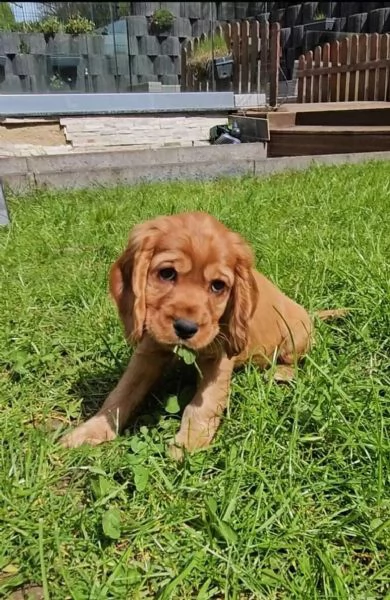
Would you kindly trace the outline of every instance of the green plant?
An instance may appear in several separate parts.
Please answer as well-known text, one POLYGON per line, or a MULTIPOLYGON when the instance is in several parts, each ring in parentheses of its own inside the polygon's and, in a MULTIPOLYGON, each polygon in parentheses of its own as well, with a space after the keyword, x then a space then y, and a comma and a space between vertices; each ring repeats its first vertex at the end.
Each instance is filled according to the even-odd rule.
POLYGON ((14 15, 9 2, 0 2, 0 31, 13 31, 16 23, 14 15))
POLYGON ((216 35, 213 39, 209 37, 201 39, 198 44, 194 49, 193 53, 188 58, 187 63, 193 72, 196 79, 200 80, 208 78, 210 61, 214 58, 221 58, 227 55, 229 51, 225 38, 220 35, 216 35))
POLYGON ((172 26, 174 22, 174 15, 167 9, 162 8, 154 11, 151 21, 152 28, 159 31, 169 30, 172 26))
POLYGON ((66 22, 65 27, 65 32, 69 34, 76 35, 90 33, 94 31, 95 27, 95 23, 87 18, 79 15, 77 15, 72 17, 66 22))
POLYGON ((49 84, 50 88, 54 90, 58 90, 63 89, 67 87, 65 83, 57 72, 50 77, 49 84))
POLYGON ((63 29, 63 25, 56 16, 50 16, 38 23, 39 30, 46 36, 53 36, 58 33, 63 29))
POLYGON ((19 45, 19 50, 20 54, 30 54, 30 46, 24 41, 26 40, 21 40, 20 44, 19 45))
POLYGON ((314 20, 317 21, 326 19, 326 15, 322 12, 320 11, 315 14, 314 20))
POLYGON ((41 33, 42 31, 41 26, 41 22, 37 21, 30 21, 28 22, 23 22, 22 27, 22 33, 41 33))
POLYGON ((33 33, 39 31, 40 31, 39 26, 39 22, 33 21, 24 22, 26 21, 20 21, 14 23, 11 30, 15 32, 26 33, 33 33))

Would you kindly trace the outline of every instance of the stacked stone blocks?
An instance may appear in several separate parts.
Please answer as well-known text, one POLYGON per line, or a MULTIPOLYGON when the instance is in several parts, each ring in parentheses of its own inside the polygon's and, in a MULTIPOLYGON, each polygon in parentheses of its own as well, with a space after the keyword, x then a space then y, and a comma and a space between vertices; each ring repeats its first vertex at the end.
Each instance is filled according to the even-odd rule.
POLYGON ((281 8, 278 2, 267 2, 267 13, 263 13, 264 2, 132 2, 131 7, 132 15, 107 27, 106 36, 101 33, 74 36, 60 33, 49 39, 38 33, 27 34, 0 32, 0 93, 43 92, 62 92, 72 90, 78 92, 110 92, 143 89, 144 84, 159 84, 175 86, 180 85, 181 46, 184 41, 211 31, 211 27, 223 22, 241 19, 253 19, 281 22, 281 44, 282 48, 281 79, 291 77, 295 60, 302 53, 328 41, 341 38, 350 33, 382 33, 390 31, 390 2, 306 2, 281 8), (150 25, 150 18, 154 11, 160 8, 167 8, 174 16, 173 26, 168 31, 152 32, 150 25))

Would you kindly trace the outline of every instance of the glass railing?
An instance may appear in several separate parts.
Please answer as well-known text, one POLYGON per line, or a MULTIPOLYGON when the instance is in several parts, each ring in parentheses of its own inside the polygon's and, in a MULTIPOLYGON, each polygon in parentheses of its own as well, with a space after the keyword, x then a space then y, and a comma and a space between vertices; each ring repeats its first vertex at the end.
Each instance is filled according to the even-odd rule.
POLYGON ((262 77, 260 73, 260 30, 251 29, 247 20, 241 28, 237 23, 246 19, 254 19, 253 10, 262 11, 266 3, 175 2, 134 2, 128 3, 98 2, 24 3, 7 3, 15 13, 10 22, 0 22, 0 94, 122 93, 127 92, 173 92, 214 91, 257 92, 264 91, 268 61, 267 50, 262 56, 262 77))

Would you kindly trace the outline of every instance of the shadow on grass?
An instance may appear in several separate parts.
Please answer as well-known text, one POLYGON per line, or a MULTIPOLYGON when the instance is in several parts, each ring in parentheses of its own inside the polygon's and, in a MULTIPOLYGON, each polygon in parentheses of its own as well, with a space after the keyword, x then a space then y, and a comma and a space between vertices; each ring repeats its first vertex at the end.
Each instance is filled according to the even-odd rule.
MULTIPOLYGON (((183 363, 172 368, 163 375, 147 395, 137 411, 130 420, 127 426, 134 433, 138 431, 140 427, 144 425, 152 427, 158 423, 162 417, 167 415, 166 406, 169 397, 176 396, 180 410, 177 414, 181 415, 182 411, 194 395, 196 388, 196 371, 194 367, 188 366, 183 363)), ((85 420, 93 416, 100 408, 109 394, 116 386, 127 366, 128 361, 124 361, 121 365, 105 369, 100 367, 93 370, 89 369, 82 373, 69 392, 81 401, 82 418, 85 420)))

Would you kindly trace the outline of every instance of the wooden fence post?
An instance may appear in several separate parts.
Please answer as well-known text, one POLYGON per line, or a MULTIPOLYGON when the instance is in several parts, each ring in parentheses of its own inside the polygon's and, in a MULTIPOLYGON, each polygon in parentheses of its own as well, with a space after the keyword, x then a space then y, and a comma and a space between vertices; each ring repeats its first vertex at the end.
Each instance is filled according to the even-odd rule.
POLYGON ((250 23, 250 37, 251 41, 250 54, 250 93, 257 93, 259 86, 259 79, 258 75, 259 69, 259 46, 260 30, 260 26, 259 21, 255 20, 250 23))
MULTIPOLYGON (((378 99, 384 101, 388 100, 389 78, 389 67, 379 68, 378 75, 378 99)), ((389 47, 390 35, 388 34, 384 34, 381 36, 380 49, 380 60, 389 59, 390 55, 389 47)))
MULTIPOLYGON (((310 75, 305 78, 305 102, 310 104, 313 100, 312 89, 312 85, 313 77, 310 75)), ((313 55, 312 51, 310 51, 306 53, 306 66, 308 70, 312 70, 313 66, 313 55)))
POLYGON ((230 45, 233 57, 233 89, 235 93, 240 93, 241 64, 240 37, 241 32, 240 29, 240 22, 233 22, 230 26, 231 41, 230 45))
POLYGON ((304 73, 306 62, 305 57, 306 56, 302 55, 299 57, 298 68, 298 75, 297 73, 298 80, 298 84, 297 99, 298 103, 303 103, 304 101, 304 96, 305 78, 304 73))
MULTIPOLYGON (((321 102, 329 102, 330 98, 329 96, 330 92, 330 78, 328 74, 324 74, 321 79, 322 79, 321 84, 321 102)), ((323 58, 322 62, 324 67, 329 67, 330 61, 330 44, 326 43, 323 48, 323 58)))
POLYGON ((279 70, 280 62, 280 23, 274 23, 271 25, 270 46, 270 69, 269 90, 270 88, 269 97, 269 104, 273 107, 277 105, 278 93, 279 70))
MULTIPOLYGON (((336 71, 334 69, 330 76, 330 101, 335 103, 338 99, 339 83, 339 73, 336 71)), ((338 41, 331 43, 330 50, 330 57, 332 68, 339 65, 339 42, 338 41)))
POLYGON ((260 26, 260 92, 266 93, 267 89, 269 67, 268 66, 269 44, 269 21, 263 21, 260 26))
POLYGON ((248 93, 249 90, 248 87, 250 75, 249 68, 249 21, 242 21, 241 24, 241 82, 241 93, 248 93))
MULTIPOLYGON (((358 75, 358 71, 351 71, 349 80, 348 99, 350 101, 357 101, 357 91, 358 75)), ((350 64, 353 66, 357 64, 358 62, 359 44, 359 40, 358 35, 352 35, 351 41, 350 64)))
MULTIPOLYGON (((358 82, 358 95, 356 100, 367 100, 367 71, 359 71, 358 82)), ((364 63, 368 61, 368 34, 361 34, 359 37, 359 57, 358 59, 359 63, 364 63)))
MULTIPOLYGON (((316 103, 320 102, 321 100, 320 96, 321 92, 321 81, 322 79, 320 75, 315 75, 317 76, 313 76, 313 92, 312 101, 316 103)), ((314 53, 314 68, 321 68, 322 51, 320 46, 316 46, 314 53)))
MULTIPOLYGON (((341 72, 339 80, 339 92, 337 100, 341 102, 348 100, 348 91, 347 80, 349 84, 349 73, 345 72, 341 72)), ((339 50, 339 57, 340 65, 345 65, 349 63, 350 57, 350 39, 346 38, 341 40, 339 50)))
MULTIPOLYGON (((378 99, 377 94, 378 80, 378 69, 374 68, 369 70, 368 79, 368 100, 373 100, 373 101, 378 99)), ((380 37, 378 33, 373 33, 370 37, 370 49, 369 51, 370 61, 377 61, 379 58, 379 39, 380 37)))

